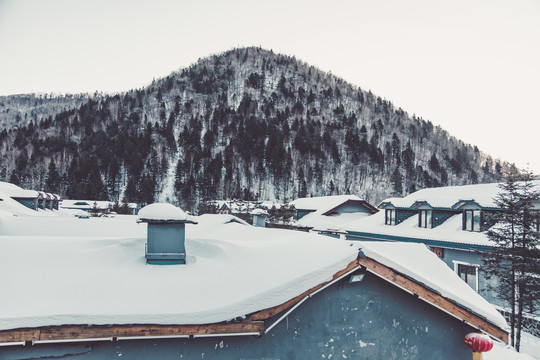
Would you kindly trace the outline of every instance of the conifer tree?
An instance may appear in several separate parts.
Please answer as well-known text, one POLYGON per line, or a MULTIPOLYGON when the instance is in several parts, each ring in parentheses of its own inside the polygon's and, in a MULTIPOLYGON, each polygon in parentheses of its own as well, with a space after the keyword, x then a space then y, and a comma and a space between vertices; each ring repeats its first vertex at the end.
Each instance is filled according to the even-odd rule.
POLYGON ((532 182, 533 176, 529 171, 521 172, 514 167, 506 176, 506 181, 499 186, 501 190, 494 199, 497 206, 503 210, 494 216, 495 225, 489 229, 487 233, 489 238, 495 245, 491 251, 484 254, 484 271, 487 279, 494 277, 498 279, 498 286, 490 286, 492 290, 496 290, 502 300, 506 302, 510 309, 511 344, 519 352, 523 322, 523 313, 528 303, 530 313, 539 301, 538 297, 540 286, 540 234, 538 230, 538 213, 534 209, 540 202, 540 189, 532 182))

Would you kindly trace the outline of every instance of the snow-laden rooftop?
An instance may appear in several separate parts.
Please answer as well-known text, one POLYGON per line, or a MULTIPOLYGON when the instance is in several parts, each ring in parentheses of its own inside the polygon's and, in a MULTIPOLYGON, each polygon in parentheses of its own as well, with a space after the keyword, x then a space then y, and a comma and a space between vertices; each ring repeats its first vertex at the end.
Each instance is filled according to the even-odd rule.
POLYGON ((77 219, 72 217, 50 216, 30 210, 35 216, 14 215, 0 201, 0 287, 3 291, 0 300, 0 329, 70 324, 124 324, 143 323, 166 324, 202 324, 229 320, 281 304, 317 285, 329 280, 357 257, 359 247, 368 256, 402 273, 475 312, 498 326, 503 325, 491 307, 426 248, 417 244, 350 242, 309 233, 253 227, 232 215, 204 215, 196 218, 198 225, 187 224, 186 241, 187 265, 145 265, 146 223, 136 223, 137 216, 118 216, 114 218, 77 219))
POLYGON ((393 236, 406 237, 421 240, 429 240, 442 241, 451 243, 475 245, 488 246, 494 245, 488 238, 486 234, 481 232, 462 231, 462 214, 457 214, 451 217, 435 228, 423 228, 418 226, 418 216, 414 215, 397 225, 385 225, 385 214, 383 210, 378 213, 364 218, 357 221, 353 221, 342 225, 345 230, 352 231, 393 236))
POLYGON ((361 242, 357 245, 366 256, 383 264, 407 276, 415 281, 440 294, 446 298, 470 310, 504 330, 507 326, 504 317, 486 300, 472 289, 463 281, 443 262, 423 244, 415 243, 383 242, 361 242))
POLYGON ((307 210, 312 211, 296 221, 297 226, 310 227, 319 230, 323 230, 340 231, 344 229, 342 225, 348 223, 362 219, 369 215, 369 212, 362 212, 358 211, 346 213, 342 213, 329 215, 327 212, 349 201, 364 201, 355 195, 338 195, 334 196, 327 196, 308 198, 299 198, 290 203, 298 210, 307 210))
MULTIPOLYGON (((25 190, 14 184, 0 181, 0 192, 5 196, 13 197, 18 198, 36 198, 40 194, 36 191, 32 190, 25 190)), ((0 198, 4 198, 1 195, 0 198)))
MULTIPOLYGON (((382 202, 390 202, 397 207, 409 207, 418 201, 427 201, 432 207, 441 208, 450 208, 461 200, 472 200, 484 207, 496 207, 493 199, 501 190, 498 183, 493 183, 489 184, 483 184, 430 188, 417 191, 403 198, 388 198, 382 202)), ((540 187, 540 181, 534 181, 533 183, 540 187)))
POLYGON ((291 202, 290 204, 295 206, 296 210, 305 210, 318 211, 322 213, 326 212, 332 209, 349 200, 363 201, 358 196, 352 195, 335 195, 333 196, 326 196, 306 198, 299 198, 291 202))
MULTIPOLYGON (((85 236, 78 226, 95 219, 57 218, 55 225, 71 231, 71 236, 47 236, 47 226, 41 228, 41 235, 0 236, 0 286, 3 290, 0 299, 0 329, 69 324, 123 324, 144 323, 167 324, 200 324, 225 321, 280 304, 323 282, 330 280, 335 273, 345 268, 357 255, 357 250, 347 242, 307 233, 254 227, 231 222, 230 216, 211 215, 198 217, 199 225, 188 225, 186 242, 187 264, 166 266, 145 265, 145 237, 120 238, 111 236, 107 237, 97 229, 85 236)), ((136 224, 134 216, 117 219, 99 219, 112 225, 131 233, 133 227, 145 230, 146 224, 136 224)), ((33 226, 35 218, 18 217, 18 226, 24 234, 23 228, 33 226)))
MULTIPOLYGON (((113 202, 107 201, 85 200, 63 199, 60 204, 60 208, 73 209, 91 210, 91 209, 95 208, 99 210, 103 210, 112 208, 116 204, 113 202)), ((136 209, 138 204, 134 203, 127 203, 128 207, 131 209, 136 209)), ((121 202, 120 205, 124 205, 121 202)))

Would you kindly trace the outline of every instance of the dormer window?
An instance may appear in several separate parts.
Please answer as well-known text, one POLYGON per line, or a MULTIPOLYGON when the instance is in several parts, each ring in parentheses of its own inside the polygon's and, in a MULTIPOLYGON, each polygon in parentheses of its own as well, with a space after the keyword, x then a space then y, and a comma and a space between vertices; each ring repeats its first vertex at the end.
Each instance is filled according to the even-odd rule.
POLYGON ((396 225, 396 210, 394 209, 386 209, 385 212, 385 224, 388 225, 396 225))
POLYGON ((463 214, 463 230, 470 231, 479 232, 482 230, 481 227, 481 221, 482 215, 481 210, 465 210, 463 214))
POLYGON ((419 221, 418 223, 419 227, 424 228, 432 228, 432 210, 421 210, 419 213, 419 221))

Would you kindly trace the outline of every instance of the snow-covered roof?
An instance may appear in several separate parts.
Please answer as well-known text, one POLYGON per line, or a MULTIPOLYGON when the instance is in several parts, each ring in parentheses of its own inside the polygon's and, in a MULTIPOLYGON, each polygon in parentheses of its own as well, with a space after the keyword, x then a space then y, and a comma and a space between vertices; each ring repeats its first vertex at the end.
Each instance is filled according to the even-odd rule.
MULTIPOLYGON (((122 238, 104 235, 96 236, 99 229, 93 230, 89 236, 83 236, 76 226, 95 219, 58 218, 55 225, 72 230, 72 236, 47 236, 48 227, 44 228, 39 236, 0 236, 0 274, 17 274, 17 276, 0 276, 0 287, 3 291, 0 301, 0 329, 69 324, 127 324, 142 323, 165 324, 203 324, 225 321, 281 304, 324 282, 331 280, 333 275, 344 268, 357 257, 357 250, 348 242, 308 233, 255 227, 240 224, 214 214, 198 218, 199 226, 188 225, 186 241, 187 265, 157 266, 145 265, 145 237, 122 238)), ((125 226, 128 234, 131 227, 147 228, 145 224, 137 225, 133 216, 131 222, 121 220, 117 226, 125 226)), ((19 218, 19 228, 32 227, 30 218, 19 218)), ((99 219, 112 224, 118 219, 99 219)))
POLYGON ((363 201, 362 199, 357 196, 353 195, 335 195, 333 196, 325 196, 305 198, 299 198, 291 202, 290 204, 295 206, 296 210, 301 210, 318 211, 322 213, 326 212, 350 200, 363 201))
POLYGON ((359 242, 358 246, 364 255, 382 264, 399 272, 461 306, 480 316, 502 329, 506 329, 507 325, 503 316, 487 301, 462 280, 443 262, 423 244, 413 243, 385 242, 359 242))
POLYGON ((213 202, 217 207, 218 209, 222 209, 224 207, 230 209, 232 213, 237 214, 250 214, 254 209, 259 208, 263 208, 270 209, 273 207, 277 209, 281 208, 284 204, 271 201, 259 201, 237 200, 217 200, 213 202))
MULTIPOLYGON (((443 187, 422 189, 407 196, 402 198, 390 198, 383 201, 382 203, 389 202, 396 207, 401 208, 407 208, 411 206, 416 202, 425 201, 434 208, 450 208, 461 201, 474 201, 482 207, 489 208, 497 207, 493 200, 497 194, 502 190, 499 187, 499 183, 491 183, 489 184, 481 184, 443 187)), ((540 187, 540 180, 536 180, 532 182, 538 187, 540 187)))
POLYGON ((412 216, 397 225, 385 225, 385 213, 381 211, 379 213, 365 217, 357 221, 353 221, 342 225, 345 230, 358 232, 410 238, 420 240, 429 240, 440 241, 450 243, 486 246, 493 246, 493 244, 483 232, 462 231, 462 214, 457 214, 451 217, 435 228, 423 228, 418 226, 418 216, 412 216))
POLYGON ((171 204, 167 203, 156 203, 145 206, 141 209, 138 214, 137 222, 175 222, 188 223, 186 222, 194 223, 194 221, 181 209, 171 204))
MULTIPOLYGON (((73 209, 90 210, 95 208, 100 210, 104 210, 112 208, 116 203, 108 201, 85 200, 77 199, 79 200, 73 199, 61 199, 60 207, 67 209, 73 209)), ((128 203, 128 207, 131 209, 136 209, 138 204, 134 203, 128 203)), ((121 202, 120 205, 124 205, 121 202)))
POLYGON ((198 226, 188 225, 186 240, 187 265, 155 266, 145 264, 146 224, 136 224, 136 216, 91 219, 23 217, 0 218, 4 236, 0 236, 0 274, 17 274, 17 276, 0 276, 0 287, 4 290, 0 302, 0 330, 72 324, 207 324, 230 320, 282 304, 312 288, 327 281, 357 258, 359 249, 365 255, 427 287, 502 328, 506 326, 499 314, 422 244, 350 242, 310 233, 254 227, 234 221, 233 215, 206 215, 197 217, 198 226), (45 226, 46 221, 53 221, 52 226, 45 226))
POLYGON ((334 231, 339 231, 344 230, 343 225, 352 222, 362 219, 371 214, 367 212, 356 212, 336 214, 329 215, 328 212, 350 201, 364 202, 362 199, 354 195, 339 195, 335 196, 327 196, 308 198, 299 198, 290 203, 298 210, 306 210, 311 212, 297 220, 297 225, 303 227, 308 227, 325 231, 329 230, 334 231))
POLYGON ((0 181, 0 193, 2 193, 10 197, 15 198, 37 198, 39 194, 37 191, 31 190, 22 189, 22 188, 14 184, 0 181))

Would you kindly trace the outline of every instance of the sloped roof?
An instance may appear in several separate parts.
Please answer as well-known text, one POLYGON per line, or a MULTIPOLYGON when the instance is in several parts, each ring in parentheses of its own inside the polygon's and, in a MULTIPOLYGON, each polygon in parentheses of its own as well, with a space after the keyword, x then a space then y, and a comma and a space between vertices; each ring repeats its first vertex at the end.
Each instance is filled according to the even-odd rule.
MULTIPOLYGON (((229 320, 283 303, 311 288, 330 279, 357 257, 357 250, 346 242, 322 236, 300 232, 252 227, 236 223, 219 224, 220 215, 198 217, 199 225, 187 225, 186 243, 187 265, 155 266, 145 264, 144 253, 146 238, 116 238, 108 236, 47 236, 47 228, 43 229, 43 236, 0 236, 0 254, 11 254, 0 262, 0 273, 17 273, 18 277, 0 277, 0 286, 4 291, 0 301, 0 329, 70 324, 205 324, 229 320)), ((72 234, 79 234, 79 224, 89 220, 63 219, 62 228, 71 228, 72 234)), ((117 226, 146 228, 144 224, 136 225, 134 215, 131 222, 112 219, 101 219, 117 226)), ((20 226, 24 226, 24 219, 19 218, 20 226)))
POLYGON ((350 213, 343 213, 338 215, 330 214, 332 211, 349 202, 361 203, 370 211, 376 211, 377 209, 373 207, 362 199, 354 195, 339 195, 335 196, 327 196, 308 198, 300 198, 290 203, 298 210, 305 210, 311 212, 296 221, 298 225, 304 227, 310 227, 316 230, 323 230, 340 231, 344 229, 343 224, 359 220, 369 215, 369 213, 356 212, 350 213))
MULTIPOLYGON (((381 203, 389 202, 396 207, 401 208, 408 208, 416 202, 425 201, 434 208, 449 208, 461 201, 474 201, 482 207, 489 208, 497 207, 493 199, 500 191, 499 183, 491 183, 489 184, 481 184, 458 186, 453 186, 433 188, 422 189, 402 198, 388 198, 381 203)), ((537 180, 532 182, 540 187, 540 181, 537 180)))
POLYGON ((37 198, 39 194, 39 192, 32 190, 26 190, 14 184, 0 181, 0 192, 13 198, 37 198))
MULTIPOLYGON (((97 219, 85 220, 56 218, 56 224, 72 232, 67 236, 47 236, 47 230, 38 236, 0 236, 0 254, 11 254, 0 262, 0 272, 16 272, 18 277, 0 277, 0 287, 5 290, 0 300, 0 330, 66 325, 70 328, 76 325, 169 324, 213 324, 234 319, 249 318, 266 311, 282 307, 294 299, 299 304, 303 295, 310 296, 314 290, 359 268, 358 251, 379 262, 398 271, 503 329, 505 323, 484 300, 468 287, 460 286, 461 280, 427 249, 417 244, 350 242, 301 232, 253 227, 231 221, 231 215, 205 215, 197 218, 199 225, 188 225, 186 242, 187 264, 171 266, 146 265, 144 259, 145 236, 124 238, 107 236, 116 227, 115 233, 133 233, 133 227, 145 234, 146 224, 135 224, 136 216, 126 216, 121 219, 97 219), (88 236, 72 236, 79 232, 81 224, 90 224, 92 220, 101 221, 102 226, 92 226, 88 236)), ((28 228, 30 218, 18 217, 19 228, 28 228)))
POLYGON ((409 238, 417 240, 429 240, 460 244, 486 246, 493 246, 493 242, 490 241, 485 233, 480 232, 462 231, 462 215, 458 214, 454 215, 438 226, 434 228, 422 228, 418 226, 418 216, 412 216, 397 225, 385 225, 385 214, 382 210, 381 212, 359 220, 347 223, 342 226, 345 230, 357 232, 409 238))
POLYGON ((364 200, 354 195, 335 195, 333 196, 325 196, 305 198, 299 198, 291 202, 290 204, 295 206, 296 210, 303 210, 318 211, 322 213, 326 212, 340 205, 349 200, 363 201, 364 200))

